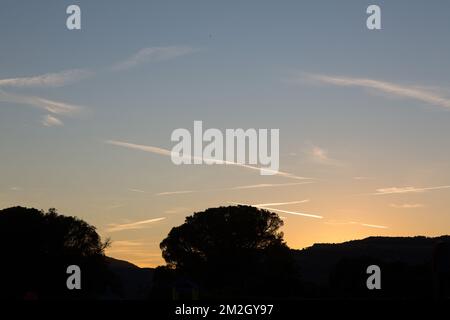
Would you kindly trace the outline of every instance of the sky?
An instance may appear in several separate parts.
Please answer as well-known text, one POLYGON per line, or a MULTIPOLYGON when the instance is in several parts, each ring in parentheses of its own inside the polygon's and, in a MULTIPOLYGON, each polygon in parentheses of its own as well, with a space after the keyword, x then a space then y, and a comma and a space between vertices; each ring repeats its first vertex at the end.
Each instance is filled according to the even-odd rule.
POLYGON ((283 217, 286 242, 292 248, 303 248, 315 243, 339 242, 371 236, 435 236, 448 233, 450 225, 450 63, 449 20, 450 2, 446 1, 194 1, 44 1, 1 0, 0 10, 0 209, 17 205, 46 209, 54 207, 62 214, 77 216, 96 226, 103 238, 110 237, 113 243, 106 254, 144 266, 163 265, 159 244, 173 227, 182 224, 186 216, 210 207, 238 204, 247 204, 270 209, 283 217), (204 128, 276 128, 280 130, 280 170, 291 175, 262 176, 256 171, 237 166, 219 165, 174 165, 169 157, 154 149, 172 149, 171 133, 178 128, 192 129, 195 120, 202 120, 204 128), (67 30, 66 9, 71 3, 81 7, 81 30, 67 30), (380 5, 382 30, 368 30, 366 8, 372 4, 380 5))

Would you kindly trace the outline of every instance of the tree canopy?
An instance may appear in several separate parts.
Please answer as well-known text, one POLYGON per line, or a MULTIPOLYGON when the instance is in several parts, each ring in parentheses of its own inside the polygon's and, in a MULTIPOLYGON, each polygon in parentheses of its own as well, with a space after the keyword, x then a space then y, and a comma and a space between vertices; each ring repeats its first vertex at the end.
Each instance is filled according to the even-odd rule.
POLYGON ((39 210, 20 207, 8 208, 0 211, 0 249, 2 260, 0 267, 0 273, 3 279, 0 291, 1 296, 20 298, 30 292, 39 298, 53 297, 61 297, 69 295, 81 295, 90 294, 101 286, 104 268, 104 251, 109 241, 103 242, 93 226, 78 218, 60 215, 54 209, 44 212, 39 210), (79 265, 84 273, 82 278, 84 287, 79 293, 69 293, 66 287, 66 268, 72 264, 79 265))
POLYGON ((198 212, 186 218, 185 223, 172 229, 166 239, 161 242, 162 255, 169 267, 194 279, 207 288, 217 291, 233 294, 253 295, 271 290, 273 295, 280 295, 274 290, 279 286, 286 288, 287 277, 294 275, 293 261, 289 249, 283 239, 283 233, 279 230, 283 226, 283 222, 276 213, 249 206, 231 206, 207 209, 203 212, 198 212), (237 292, 229 292, 228 288, 232 288, 237 292))

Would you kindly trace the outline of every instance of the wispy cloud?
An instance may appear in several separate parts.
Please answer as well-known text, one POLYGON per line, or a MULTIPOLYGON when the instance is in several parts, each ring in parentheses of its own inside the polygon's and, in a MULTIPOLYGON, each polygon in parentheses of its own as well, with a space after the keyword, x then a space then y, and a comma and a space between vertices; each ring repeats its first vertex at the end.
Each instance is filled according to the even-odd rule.
POLYGON ((257 207, 259 208, 266 209, 272 211, 283 213, 284 213, 301 216, 312 218, 321 219, 324 217, 319 215, 307 213, 295 211, 290 211, 273 208, 267 207, 263 206, 265 207, 257 207))
POLYGON ((383 188, 377 189, 375 193, 371 193, 371 195, 379 195, 396 194, 415 193, 419 193, 434 190, 446 189, 450 188, 450 186, 446 185, 445 186, 425 187, 415 187, 411 186, 401 187, 393 187, 383 188))
POLYGON ((65 116, 71 116, 80 112, 85 108, 81 106, 58 101, 51 100, 38 97, 34 96, 29 96, 13 94, 0 90, 0 101, 29 106, 36 108, 51 114, 45 115, 41 122, 44 126, 48 127, 57 126, 63 126, 64 124, 60 117, 65 116), (58 117, 54 116, 58 114, 58 117))
POLYGON ((406 209, 421 208, 425 206, 422 204, 413 204, 406 203, 402 204, 390 204, 390 207, 402 209, 406 209))
POLYGON ((320 147, 314 146, 311 151, 313 158, 319 162, 325 162, 329 160, 329 158, 326 151, 320 147))
POLYGON ((114 140, 107 140, 106 143, 109 144, 113 145, 141 151, 157 154, 167 156, 171 156, 171 151, 162 148, 150 146, 142 145, 114 140))
POLYGON ((305 199, 305 200, 294 201, 286 202, 268 203, 256 204, 252 206, 256 206, 263 207, 272 206, 277 206, 290 205, 295 204, 306 203, 310 201, 309 199, 305 199))
POLYGON ((188 46, 167 46, 165 47, 152 47, 144 48, 140 50, 136 53, 124 60, 114 65, 112 69, 117 71, 122 70, 130 69, 137 66, 145 63, 163 61, 173 59, 177 57, 189 54, 198 50, 188 46))
POLYGON ((371 224, 364 223, 352 221, 348 222, 341 222, 331 221, 327 221, 323 223, 329 225, 356 225, 373 228, 382 229, 388 229, 388 227, 387 226, 371 224))
MULTIPOLYGON (((142 151, 167 156, 176 156, 178 155, 172 155, 172 152, 169 150, 157 147, 137 144, 126 142, 114 140, 107 140, 106 143, 113 145, 142 151)), ((263 168, 224 160, 220 161, 213 159, 203 158, 204 161, 208 161, 214 162, 217 164, 223 164, 235 166, 248 169, 253 170, 261 171, 261 169, 268 172, 271 172, 275 175, 282 176, 288 178, 299 180, 312 179, 295 175, 290 173, 279 171, 272 170, 267 168, 263 168)), ((184 155, 182 156, 178 156, 181 159, 187 159, 185 158, 194 159, 198 159, 200 158, 189 155, 184 155)))
POLYGON ((292 186, 308 184, 313 183, 312 181, 309 181, 305 182, 292 183, 270 184, 263 184, 245 185, 232 187, 219 189, 220 190, 234 190, 253 189, 266 188, 281 187, 292 186))
POLYGON ((188 208, 182 207, 175 207, 164 211, 164 213, 169 214, 175 214, 185 212, 189 210, 188 208))
POLYGON ((109 210, 113 210, 121 208, 122 208, 126 205, 120 204, 113 204, 102 208, 103 209, 109 211, 109 210))
POLYGON ((177 191, 161 192, 154 195, 159 196, 163 196, 172 195, 183 194, 187 194, 192 193, 199 192, 201 191, 191 190, 180 190, 182 191, 177 191))
POLYGON ((43 118, 42 123, 43 125, 48 127, 57 126, 62 126, 64 125, 62 121, 59 119, 51 115, 47 115, 43 118))
MULTIPOLYGON (((267 210, 275 212, 283 213, 300 216, 311 218, 320 219, 324 219, 324 217, 320 215, 302 212, 296 211, 280 210, 282 209, 273 208, 270 206, 284 205, 300 203, 304 203, 309 201, 308 199, 304 199, 306 200, 287 202, 277 203, 255 204, 249 204, 234 202, 230 202, 230 204, 237 205, 245 205, 267 210)), ((340 222, 326 221, 322 223, 333 225, 339 225, 354 224, 366 227, 383 229, 387 229, 387 226, 357 222, 352 221, 350 222, 340 222)))
POLYGON ((315 145, 313 145, 308 152, 308 154, 313 162, 326 165, 339 165, 340 163, 336 160, 330 157, 327 150, 315 145))
POLYGON ((185 190, 175 191, 163 192, 155 194, 157 196, 161 196, 181 194, 186 194, 204 192, 222 191, 243 190, 252 189, 267 188, 271 188, 291 186, 313 183, 314 182, 307 181, 309 182, 292 183, 272 184, 263 184, 245 185, 237 186, 222 188, 214 188, 199 190, 185 190))
POLYGON ((74 69, 70 70, 67 70, 56 73, 50 73, 39 75, 27 77, 10 78, 4 79, 0 79, 0 87, 59 87, 77 82, 87 78, 93 75, 93 72, 85 69, 74 69))
POLYGON ((117 241, 113 241, 112 244, 115 247, 136 247, 144 245, 144 243, 140 241, 123 240, 119 240, 117 241))
POLYGON ((4 92, 0 90, 0 101, 22 104, 38 108, 47 112, 55 114, 64 115, 71 115, 76 113, 82 110, 84 108, 81 106, 67 103, 63 102, 46 99, 34 96, 28 96, 12 94, 4 92))
POLYGON ((346 87, 359 87, 369 89, 399 97, 411 99, 423 102, 445 108, 450 108, 450 98, 442 94, 435 90, 426 89, 422 87, 402 85, 389 82, 364 78, 360 78, 337 76, 314 74, 307 74, 306 78, 314 81, 320 83, 346 87))
POLYGON ((293 215, 296 215, 310 218, 323 219, 323 216, 318 215, 314 214, 307 213, 295 211, 279 210, 281 209, 272 208, 264 206, 248 204, 234 202, 230 202, 230 204, 238 205, 251 206, 256 208, 263 209, 276 212, 285 213, 293 215))
POLYGON ((167 218, 163 217, 160 217, 162 218, 157 218, 140 221, 131 223, 123 224, 110 224, 108 227, 107 232, 113 232, 126 230, 135 229, 140 229, 145 227, 149 224, 150 224, 161 221, 167 218))
POLYGON ((385 229, 386 229, 389 227, 381 225, 368 224, 364 223, 360 223, 361 226, 364 226, 372 228, 385 229))
POLYGON ((138 193, 146 193, 144 190, 132 188, 129 188, 128 191, 138 193))

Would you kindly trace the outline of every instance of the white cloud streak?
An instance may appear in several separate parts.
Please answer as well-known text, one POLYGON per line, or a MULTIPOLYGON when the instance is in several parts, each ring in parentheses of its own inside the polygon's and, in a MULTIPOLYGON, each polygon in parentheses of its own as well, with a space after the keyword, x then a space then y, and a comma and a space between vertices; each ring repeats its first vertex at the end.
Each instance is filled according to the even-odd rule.
POLYGON ((140 221, 132 223, 122 224, 110 224, 107 230, 105 231, 110 232, 114 232, 126 230, 139 229, 143 228, 150 224, 161 221, 167 218, 163 217, 160 217, 162 218, 157 218, 140 221))
POLYGON ((38 108, 45 111, 53 114, 66 115, 71 115, 81 111, 84 107, 63 102, 55 101, 34 96, 28 96, 12 94, 4 92, 0 90, 0 101, 8 102, 13 103, 22 104, 38 108))
POLYGON ((58 126, 62 126, 64 125, 62 121, 54 116, 48 115, 47 116, 46 115, 42 121, 42 124, 47 127, 58 126))
POLYGON ((421 208, 425 206, 422 204, 412 204, 407 203, 403 204, 390 204, 390 207, 401 209, 408 209, 421 208))
POLYGON ((426 89, 421 87, 401 85, 389 82, 382 81, 365 78, 360 78, 336 76, 313 74, 307 74, 307 78, 313 81, 320 83, 346 87, 358 87, 375 90, 384 93, 403 98, 411 99, 427 103, 433 105, 449 109, 450 107, 450 98, 443 95, 435 90, 426 89))
MULTIPOLYGON (((172 157, 172 152, 169 150, 157 147, 151 146, 142 145, 126 142, 114 140, 107 140, 106 143, 113 145, 142 151, 172 157)), ((298 176, 290 173, 263 168, 258 167, 224 160, 220 161, 214 159, 203 158, 204 161, 208 161, 208 160, 217 164, 223 164, 235 166, 248 169, 253 170, 261 171, 261 169, 268 172, 271 172, 275 175, 282 176, 288 178, 299 180, 312 179, 309 178, 298 176)), ((199 158, 189 155, 178 156, 181 159, 189 158, 192 159, 197 159, 199 158)), ((174 155, 175 157, 178 155, 174 155)))
POLYGON ((67 70, 56 73, 50 73, 34 76, 3 79, 0 79, 0 87, 59 87, 77 82, 87 78, 93 75, 93 72, 83 69, 74 69, 70 70, 67 70))
POLYGON ((77 105, 67 103, 63 102, 46 99, 34 96, 29 96, 13 94, 8 93, 4 91, 0 90, 0 102, 5 102, 29 106, 39 109, 46 112, 51 113, 51 115, 46 115, 41 121, 42 124, 47 127, 58 126, 60 127, 64 125, 63 121, 58 117, 62 116, 71 116, 79 112, 84 109, 84 107, 77 105), (59 115, 57 117, 54 115, 59 115))
POLYGON ((283 213, 284 213, 301 216, 312 218, 321 219, 324 217, 319 215, 307 213, 294 211, 290 211, 273 208, 262 206, 264 207, 256 207, 259 208, 266 209, 272 211, 283 213))
POLYGON ((171 157, 171 151, 157 147, 142 145, 131 143, 114 140, 107 140, 106 143, 109 144, 126 148, 152 153, 171 157))
POLYGON ((184 207, 175 207, 170 209, 169 209, 165 211, 164 212, 164 213, 169 214, 175 214, 184 212, 189 211, 189 209, 184 207))
POLYGON ((256 204, 252 206, 256 206, 261 207, 274 206, 279 206, 288 205, 297 204, 306 203, 310 201, 309 199, 304 199, 306 200, 294 201, 286 202, 268 203, 256 204))
POLYGON ((360 223, 361 226, 369 227, 372 228, 385 229, 389 228, 386 226, 378 225, 370 224, 360 223))
POLYGON ((143 190, 131 188, 129 189, 128 190, 128 191, 138 193, 147 193, 143 190))
POLYGON ((388 227, 387 226, 371 224, 356 222, 352 221, 348 222, 340 222, 326 221, 328 222, 324 222, 324 224, 333 225, 356 225, 373 228, 384 229, 388 229, 388 227))
POLYGON ((313 183, 312 181, 307 181, 309 182, 290 183, 274 184, 262 184, 248 185, 238 186, 226 188, 218 189, 221 190, 235 190, 254 189, 264 188, 277 187, 281 187, 292 186, 308 184, 313 183))
POLYGON ((163 61, 173 59, 177 57, 193 53, 198 50, 188 46, 167 46, 165 47, 152 47, 144 48, 140 50, 125 60, 118 63, 111 68, 116 71, 130 69, 138 66, 145 63, 163 61))
POLYGON ((272 184, 261 184, 249 185, 229 187, 223 188, 219 188, 203 190, 185 190, 175 191, 163 192, 155 194, 157 196, 161 196, 181 194, 186 194, 203 192, 222 191, 241 190, 254 189, 265 188, 278 187, 282 187, 300 185, 314 183, 312 182, 301 182, 299 183, 294 183, 272 184))
MULTIPOLYGON (((271 206, 282 205, 292 204, 299 203, 304 203, 310 201, 306 198, 305 200, 289 202, 276 203, 258 204, 249 204, 233 202, 230 202, 230 204, 237 205, 244 205, 276 212, 283 213, 311 218, 320 219, 324 219, 324 217, 320 215, 314 214, 295 211, 282 210, 274 208, 271 208, 271 206)), ((366 223, 354 222, 355 221, 349 222, 336 222, 326 221, 325 224, 335 225, 339 225, 354 224, 366 227, 382 229, 387 229, 387 226, 371 224, 366 223)))
POLYGON ((155 194, 157 196, 164 196, 171 195, 184 194, 188 194, 197 192, 201 192, 200 191, 192 190, 183 190, 179 191, 163 192, 155 194))
POLYGON ((435 190, 446 189, 450 188, 449 184, 444 186, 426 187, 414 187, 410 186, 402 187, 393 187, 383 188, 377 189, 375 193, 371 193, 371 195, 380 195, 397 194, 414 193, 418 193, 435 190))
POLYGON ((267 206, 262 206, 247 204, 242 203, 230 202, 231 204, 238 205, 251 206, 256 208, 263 209, 276 212, 285 213, 293 215, 301 216, 311 218, 319 219, 323 219, 323 216, 308 213, 293 211, 282 210, 274 208, 266 207, 267 206))

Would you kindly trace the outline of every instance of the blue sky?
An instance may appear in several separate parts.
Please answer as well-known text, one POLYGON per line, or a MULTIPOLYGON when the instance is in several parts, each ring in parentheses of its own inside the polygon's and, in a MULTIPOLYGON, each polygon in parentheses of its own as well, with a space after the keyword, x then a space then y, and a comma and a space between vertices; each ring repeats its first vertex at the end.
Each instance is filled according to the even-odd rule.
POLYGON ((340 241, 371 235, 442 234, 450 224, 446 186, 450 185, 449 158, 450 82, 449 1, 430 1, 163 1, 2 1, 0 15, 0 196, 0 206, 24 205, 42 208, 57 207, 62 213, 79 216, 98 227, 103 236, 111 236, 119 245, 112 248, 112 254, 146 266, 161 263, 158 244, 172 227, 181 223, 186 215, 208 207, 238 202, 253 204, 264 202, 286 202, 285 211, 300 211, 325 216, 322 222, 286 216, 286 238, 291 246, 300 247, 323 241, 340 241), (175 167, 168 158, 110 145, 104 141, 114 140, 171 149, 170 133, 177 128, 192 128, 193 120, 201 120, 209 128, 280 128, 280 170, 314 178, 312 184, 279 186, 293 182, 281 177, 263 177, 234 168, 175 167), (65 26, 65 8, 71 4, 79 4, 82 12, 82 31, 68 31, 65 26), (368 31, 365 25, 366 7, 377 3, 382 9, 382 31, 368 31), (279 185, 273 187, 233 190, 237 186, 255 186, 261 184, 279 185), (111 225, 130 225, 122 231, 109 232, 111 225), (196 192, 163 196, 157 194, 184 190, 196 192), (52 74, 55 84, 41 83, 47 74, 52 74), (48 110, 49 103, 61 103, 55 113, 48 110), (387 228, 370 228, 361 224, 382 226, 387 228))

